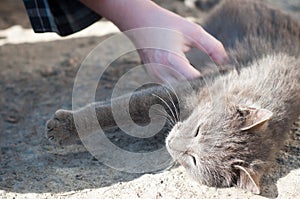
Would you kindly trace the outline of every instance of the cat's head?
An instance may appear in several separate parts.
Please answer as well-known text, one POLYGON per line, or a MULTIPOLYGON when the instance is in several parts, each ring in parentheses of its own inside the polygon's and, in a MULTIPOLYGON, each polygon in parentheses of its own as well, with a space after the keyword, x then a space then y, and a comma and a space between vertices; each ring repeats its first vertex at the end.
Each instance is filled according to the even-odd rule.
POLYGON ((260 194, 260 180, 268 163, 265 157, 269 155, 269 143, 265 140, 269 130, 267 126, 268 121, 272 116, 272 112, 265 109, 259 108, 245 107, 237 105, 229 105, 222 110, 215 107, 203 106, 196 108, 190 116, 185 121, 177 123, 171 131, 166 141, 167 148, 172 157, 184 167, 192 177, 203 184, 210 186, 221 187, 237 186, 257 194, 260 194))

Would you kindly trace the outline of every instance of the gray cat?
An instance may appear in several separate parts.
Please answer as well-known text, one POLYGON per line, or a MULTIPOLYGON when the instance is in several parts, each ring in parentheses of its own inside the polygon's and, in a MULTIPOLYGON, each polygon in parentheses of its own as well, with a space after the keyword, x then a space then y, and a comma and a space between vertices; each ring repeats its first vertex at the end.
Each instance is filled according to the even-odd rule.
MULTIPOLYGON (((185 167, 188 173, 198 181, 209 186, 222 187, 235 186, 260 194, 260 179, 270 166, 276 154, 283 145, 290 127, 300 114, 300 59, 299 55, 300 39, 300 25, 289 16, 258 1, 236 0, 225 0, 213 10, 204 25, 205 29, 218 38, 226 47, 236 70, 226 72, 220 76, 212 74, 208 77, 194 80, 187 83, 174 84, 175 92, 163 86, 152 87, 135 92, 130 99, 130 108, 132 119, 139 124, 149 123, 148 109, 155 104, 159 104, 165 107, 167 112, 170 116, 173 127, 166 140, 166 146, 173 159, 185 167), (181 111, 181 121, 174 113, 179 110, 181 111), (220 94, 213 95, 214 99, 210 97, 211 93, 217 93, 221 90, 220 94), (193 92, 188 89, 189 85, 193 88, 193 92), (210 82, 207 86, 207 78, 210 82)), ((90 122, 89 115, 91 110, 96 110, 97 117, 102 128, 108 129, 117 125, 112 116, 111 102, 101 102, 90 104, 76 111, 58 110, 52 119, 47 122, 46 132, 48 139, 58 144, 66 144, 78 139, 73 119, 75 115, 79 115, 86 128, 86 132, 92 132, 97 125, 90 122)), ((130 95, 111 100, 120 107, 125 106, 124 101, 130 95)))

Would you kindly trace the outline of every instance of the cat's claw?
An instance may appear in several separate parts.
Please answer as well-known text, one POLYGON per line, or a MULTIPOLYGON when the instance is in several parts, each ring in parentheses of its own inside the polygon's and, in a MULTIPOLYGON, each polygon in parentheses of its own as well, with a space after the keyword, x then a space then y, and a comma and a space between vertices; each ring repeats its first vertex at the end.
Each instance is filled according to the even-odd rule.
POLYGON ((45 130, 47 139, 52 143, 53 143, 57 145, 63 145, 73 143, 78 137, 74 123, 72 111, 64 110, 60 110, 56 111, 52 119, 51 119, 47 121, 45 130))

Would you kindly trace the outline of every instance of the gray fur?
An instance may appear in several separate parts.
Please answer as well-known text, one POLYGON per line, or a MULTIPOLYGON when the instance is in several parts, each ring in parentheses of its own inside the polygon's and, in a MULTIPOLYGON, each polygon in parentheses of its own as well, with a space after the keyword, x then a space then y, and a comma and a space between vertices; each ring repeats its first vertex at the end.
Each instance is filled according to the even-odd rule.
MULTIPOLYGON (((224 43, 238 71, 232 71, 220 77, 213 75, 209 77, 212 81, 207 87, 203 78, 189 82, 196 92, 188 91, 186 83, 174 85, 178 99, 174 94, 170 94, 176 104, 176 108, 181 111, 184 119, 175 124, 166 141, 167 148, 173 158, 184 166, 188 172, 198 181, 209 186, 225 187, 234 185, 256 193, 260 193, 260 179, 270 166, 276 154, 283 145, 287 132, 300 113, 300 60, 299 56, 300 38, 300 25, 289 16, 276 9, 257 1, 237 0, 228 0, 217 6, 208 18, 204 27, 224 43), (216 93, 211 101, 210 92, 216 93)), ((77 138, 73 119, 74 115, 79 115, 88 130, 93 131, 94 124, 89 123, 89 110, 96 108, 97 116, 102 128, 109 128, 116 125, 113 119, 109 102, 99 102, 85 107, 75 112, 62 110, 57 111, 53 119, 48 121, 46 130, 48 138, 59 144, 65 144, 77 138)), ((165 104, 152 94, 154 93, 164 99, 169 99, 165 87, 153 87, 135 92, 130 103, 133 120, 140 124, 149 122, 148 113, 149 107, 154 104, 161 104, 168 110, 165 104)), ((121 107, 126 96, 115 99, 121 107)), ((171 106, 170 99, 167 103, 171 106)))

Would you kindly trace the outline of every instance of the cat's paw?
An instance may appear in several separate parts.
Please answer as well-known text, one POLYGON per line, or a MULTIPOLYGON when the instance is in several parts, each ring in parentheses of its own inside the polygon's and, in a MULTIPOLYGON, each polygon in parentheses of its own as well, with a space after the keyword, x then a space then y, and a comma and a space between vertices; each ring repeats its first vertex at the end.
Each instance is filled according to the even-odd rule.
POLYGON ((64 145, 76 143, 76 142, 79 138, 76 129, 74 122, 73 115, 72 111, 64 110, 57 110, 54 115, 52 119, 48 120, 46 124, 46 136, 50 142, 51 142, 58 145, 64 145))

